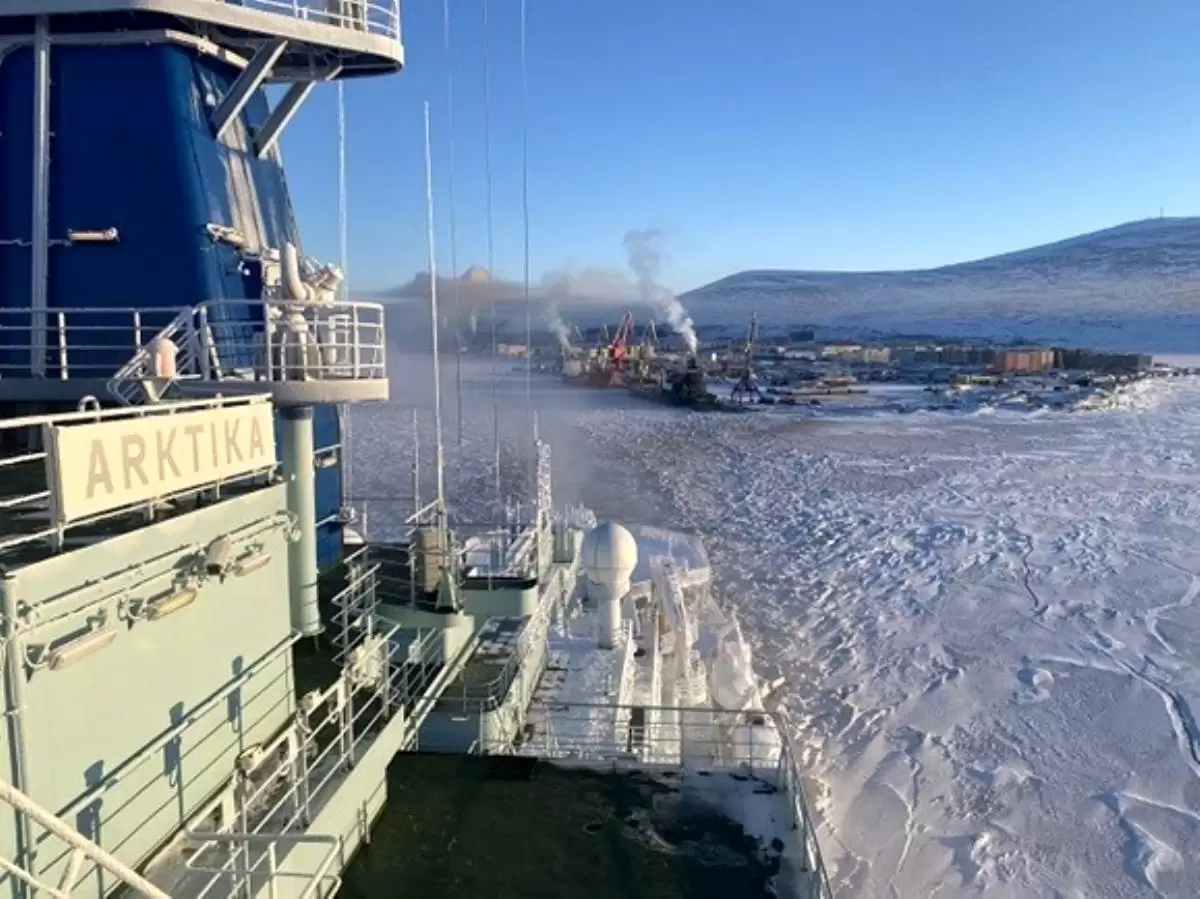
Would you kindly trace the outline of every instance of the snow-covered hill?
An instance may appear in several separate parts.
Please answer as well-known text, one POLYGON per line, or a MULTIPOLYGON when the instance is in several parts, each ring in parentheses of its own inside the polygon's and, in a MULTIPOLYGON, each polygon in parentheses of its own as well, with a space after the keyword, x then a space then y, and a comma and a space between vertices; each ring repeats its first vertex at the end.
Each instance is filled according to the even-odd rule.
POLYGON ((902 334, 1044 340, 1120 348, 1183 352, 1193 351, 1200 337, 1200 218, 1160 218, 1126 224, 1043 246, 981 260, 922 271, 852 273, 836 272, 752 271, 732 275, 680 297, 698 324, 742 329, 752 310, 769 329, 812 323, 847 336, 902 334))

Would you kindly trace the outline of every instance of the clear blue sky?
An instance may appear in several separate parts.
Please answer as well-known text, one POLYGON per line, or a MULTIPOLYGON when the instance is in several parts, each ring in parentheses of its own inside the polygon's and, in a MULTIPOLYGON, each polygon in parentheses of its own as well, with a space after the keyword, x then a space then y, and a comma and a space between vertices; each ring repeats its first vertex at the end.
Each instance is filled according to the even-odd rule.
MULTIPOLYGON (((745 268, 871 269, 924 267, 985 256, 1157 214, 1188 215, 1200 210, 1200 2, 1192 0, 670 0, 528 0, 530 205, 532 276, 565 263, 623 266, 621 238, 630 227, 660 227, 667 235, 666 282, 680 291, 745 268)), ((451 62, 442 51, 442 0, 407 0, 404 9, 407 68, 397 76, 347 83, 351 283, 362 289, 397 284, 425 267, 421 104, 432 102, 440 267, 450 266, 446 66, 455 78, 455 163, 459 269, 485 260, 482 0, 454 0, 451 62)), ((493 173, 497 272, 518 279, 522 271, 519 30, 517 0, 492 0, 493 96, 493 173)), ((337 257, 335 87, 321 86, 289 129, 283 148, 308 253, 337 257)))

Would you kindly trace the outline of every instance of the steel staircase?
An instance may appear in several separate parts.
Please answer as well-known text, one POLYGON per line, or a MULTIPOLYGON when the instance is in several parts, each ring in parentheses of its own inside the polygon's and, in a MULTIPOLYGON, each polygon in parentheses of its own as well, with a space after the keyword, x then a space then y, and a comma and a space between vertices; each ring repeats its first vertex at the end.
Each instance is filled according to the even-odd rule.
POLYGON ((200 360, 203 347, 212 347, 211 334, 203 341, 196 329, 197 308, 190 307, 183 310, 148 343, 138 348, 131 359, 110 378, 107 385, 110 394, 123 405, 128 406, 158 402, 165 399, 182 377, 198 377, 202 368, 200 360), (170 366, 165 367, 160 364, 168 355, 171 359, 170 366))

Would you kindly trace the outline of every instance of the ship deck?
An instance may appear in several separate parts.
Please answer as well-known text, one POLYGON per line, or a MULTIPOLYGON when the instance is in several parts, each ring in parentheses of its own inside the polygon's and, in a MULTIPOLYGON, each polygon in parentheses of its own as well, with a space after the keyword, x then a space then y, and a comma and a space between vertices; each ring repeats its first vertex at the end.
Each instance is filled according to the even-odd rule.
POLYGON ((400 754, 388 770, 389 802, 373 833, 371 844, 359 854, 345 875, 339 899, 385 899, 410 895, 430 899, 475 895, 498 899, 550 898, 561 899, 713 899, 771 897, 768 882, 779 862, 762 858, 757 842, 730 820, 705 806, 683 802, 678 788, 636 773, 604 773, 581 768, 567 768, 523 757, 474 757, 400 754))
POLYGON ((489 699, 498 704, 503 700, 507 687, 503 682, 503 676, 509 668, 521 634, 529 621, 529 617, 497 617, 488 620, 479 633, 479 643, 448 688, 445 695, 448 701, 465 698, 474 700, 489 699))

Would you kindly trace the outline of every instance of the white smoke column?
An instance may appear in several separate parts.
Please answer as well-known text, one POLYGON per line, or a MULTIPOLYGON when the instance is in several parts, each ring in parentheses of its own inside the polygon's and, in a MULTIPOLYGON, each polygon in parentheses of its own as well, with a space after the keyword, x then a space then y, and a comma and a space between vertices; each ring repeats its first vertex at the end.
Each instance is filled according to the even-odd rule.
POLYGON ((546 323, 557 339, 564 355, 570 355, 572 351, 569 335, 569 329, 561 317, 558 305, 559 300, 568 298, 570 294, 570 279, 563 277, 555 277, 548 281, 548 304, 546 312, 546 323))
POLYGON ((674 294, 656 281, 661 265, 661 256, 655 245, 662 233, 655 229, 633 229, 626 233, 623 243, 631 267, 636 277, 639 290, 643 298, 670 326, 684 340, 689 353, 696 354, 698 347, 698 341, 693 322, 684 306, 674 294))

